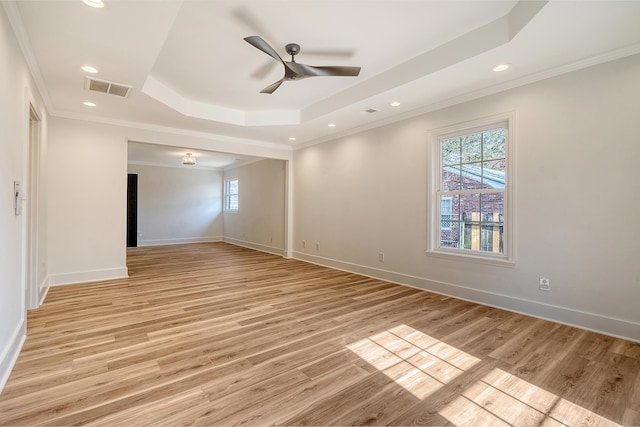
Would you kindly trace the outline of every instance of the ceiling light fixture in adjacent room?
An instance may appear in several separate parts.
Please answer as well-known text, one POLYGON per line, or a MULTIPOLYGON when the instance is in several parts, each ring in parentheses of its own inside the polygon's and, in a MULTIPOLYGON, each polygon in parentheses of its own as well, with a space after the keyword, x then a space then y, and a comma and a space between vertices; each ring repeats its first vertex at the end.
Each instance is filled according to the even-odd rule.
POLYGON ((495 72, 499 72, 506 71, 510 66, 511 65, 506 63, 504 64, 500 64, 494 67, 493 70, 495 72))
POLYGON ((104 6, 104 2, 101 0, 82 0, 83 3, 91 7, 96 8, 103 8, 104 6))
POLYGON ((196 160, 193 156, 192 153, 186 153, 186 157, 183 157, 182 159, 183 165, 194 165, 196 164, 196 160))
POLYGON ((390 104, 391 107, 396 107, 401 105, 400 102, 396 101, 392 102, 390 104))
POLYGON ((290 142, 291 141, 295 141, 297 139, 294 137, 289 137, 290 142))
POLYGON ((336 124, 335 123, 332 123, 328 124, 328 127, 336 127, 336 124))
POLYGON ((88 101, 83 102, 84 105, 90 107, 95 107, 96 105, 95 103, 88 101))
POLYGON ((94 67, 89 65, 85 65, 81 67, 82 70, 88 73, 89 73, 93 74, 98 73, 98 69, 97 69, 94 67))

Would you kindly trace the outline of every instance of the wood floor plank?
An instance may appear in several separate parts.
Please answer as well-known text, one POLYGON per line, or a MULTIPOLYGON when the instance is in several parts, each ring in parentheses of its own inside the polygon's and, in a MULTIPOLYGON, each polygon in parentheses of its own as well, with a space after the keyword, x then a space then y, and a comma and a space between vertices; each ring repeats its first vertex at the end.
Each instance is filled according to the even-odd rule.
POLYGON ((127 259, 130 278, 51 288, 43 307, 28 313, 27 339, 0 399, 0 425, 479 425, 551 425, 591 423, 595 425, 640 424, 640 344, 349 273, 221 243, 129 248, 127 259))
POLYGON ((312 403, 323 399, 336 393, 340 390, 346 388, 368 376, 369 372, 358 366, 348 364, 315 379, 303 383, 286 391, 279 395, 270 397, 259 404, 236 413, 233 418, 228 419, 228 423, 235 426, 248 425, 283 425, 284 421, 293 413, 304 411, 312 403))

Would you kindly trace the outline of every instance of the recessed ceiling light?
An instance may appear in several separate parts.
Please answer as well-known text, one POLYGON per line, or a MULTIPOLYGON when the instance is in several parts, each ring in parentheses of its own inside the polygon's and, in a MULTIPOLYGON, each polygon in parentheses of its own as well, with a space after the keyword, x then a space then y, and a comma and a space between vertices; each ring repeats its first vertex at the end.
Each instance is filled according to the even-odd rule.
POLYGON ((93 74, 98 73, 98 71, 95 67, 88 65, 86 65, 81 67, 82 70, 88 73, 92 73, 93 74))
POLYGON ((500 64, 496 66, 493 69, 494 72, 501 72, 507 70, 510 66, 510 64, 500 64))
POLYGON ((399 103, 401 102, 395 101, 389 104, 391 105, 389 106, 396 107, 398 106, 402 104, 399 103))
POLYGON ((85 104, 83 105, 90 107, 95 107, 96 105, 95 103, 88 101, 82 103, 85 104))
POLYGON ((331 123, 327 125, 330 127, 336 127, 336 124, 335 123, 331 123))
POLYGON ((101 0, 82 0, 83 3, 94 8, 103 8, 104 6, 104 2, 101 0))
POLYGON ((294 141, 297 139, 294 137, 290 137, 289 139, 290 141, 294 141))

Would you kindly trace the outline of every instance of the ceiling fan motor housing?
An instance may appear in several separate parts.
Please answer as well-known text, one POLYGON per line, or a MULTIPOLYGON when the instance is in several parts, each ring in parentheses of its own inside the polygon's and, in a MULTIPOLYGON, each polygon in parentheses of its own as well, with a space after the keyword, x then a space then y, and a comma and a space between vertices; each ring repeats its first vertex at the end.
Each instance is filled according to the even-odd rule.
POLYGON ((292 43, 285 45, 285 49, 288 54, 292 56, 292 61, 294 61, 294 56, 298 54, 299 53, 301 48, 299 44, 292 43))

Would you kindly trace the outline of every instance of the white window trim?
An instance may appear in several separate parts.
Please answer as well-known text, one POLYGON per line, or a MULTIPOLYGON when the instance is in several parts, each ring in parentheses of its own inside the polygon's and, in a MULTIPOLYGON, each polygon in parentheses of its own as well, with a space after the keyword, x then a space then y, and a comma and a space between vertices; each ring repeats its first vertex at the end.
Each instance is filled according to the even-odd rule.
MULTIPOLYGON (((238 181, 238 188, 239 186, 239 179, 236 177, 232 177, 225 179, 223 185, 223 212, 228 213, 237 213, 239 209, 229 209, 228 210, 227 205, 228 207, 227 198, 231 195, 227 193, 228 183, 228 182, 236 180, 238 181)), ((237 195, 239 196, 239 188, 238 191, 237 195)))
POLYGON ((515 207, 516 181, 515 177, 516 117, 515 112, 509 112, 480 119, 432 130, 429 134, 429 146, 427 163, 428 167, 427 222, 427 255, 445 258, 450 260, 455 259, 507 267, 516 265, 516 212, 515 207), (438 220, 440 216, 439 187, 441 176, 441 161, 439 140, 449 137, 484 130, 489 126, 506 124, 507 129, 506 166, 505 174, 507 184, 504 191, 504 220, 503 240, 504 254, 499 254, 443 248, 438 247, 440 231, 438 220))

